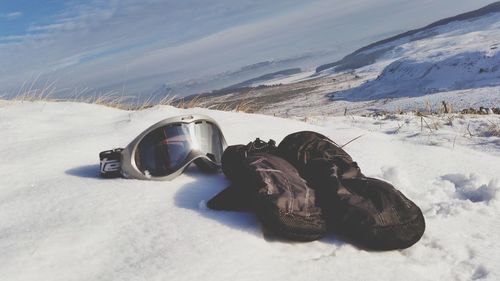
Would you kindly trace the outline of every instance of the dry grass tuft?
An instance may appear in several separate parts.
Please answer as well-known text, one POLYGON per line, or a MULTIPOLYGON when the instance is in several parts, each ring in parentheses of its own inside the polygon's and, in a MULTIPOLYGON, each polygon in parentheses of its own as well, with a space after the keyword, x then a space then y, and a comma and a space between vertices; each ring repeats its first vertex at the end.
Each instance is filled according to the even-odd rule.
POLYGON ((225 111, 248 112, 254 112, 254 105, 253 100, 242 100, 236 103, 221 103, 214 105, 208 105, 203 99, 202 94, 188 100, 182 99, 178 99, 175 95, 167 94, 162 98, 152 95, 144 99, 139 97, 125 96, 122 91, 113 90, 106 92, 93 92, 88 88, 63 89, 59 90, 55 87, 57 81, 47 82, 40 88, 35 87, 39 80, 39 76, 29 83, 24 82, 14 97, 6 98, 6 95, 0 97, 0 100, 19 102, 35 102, 39 101, 46 102, 77 102, 100 105, 127 110, 142 110, 158 106, 172 106, 185 109, 191 108, 202 107, 225 111), (58 98, 55 96, 64 96, 64 98, 58 98))
POLYGON ((184 98, 179 100, 178 101, 173 103, 172 105, 176 107, 185 109, 198 107, 202 107, 202 99, 201 95, 203 94, 200 94, 195 97, 187 101, 184 100, 184 98))
POLYGON ((242 112, 251 113, 255 112, 257 106, 254 102, 253 100, 240 100, 236 101, 222 102, 206 106, 206 108, 222 111, 227 111, 242 112))
POLYGON ((481 136, 488 137, 500 137, 500 126, 497 124, 496 124, 490 120, 488 120, 489 123, 486 128, 482 130, 481 135, 481 136))
POLYGON ((30 83, 24 82, 19 89, 17 94, 13 97, 6 98, 5 94, 2 99, 17 102, 35 102, 39 101, 46 102, 76 102, 101 105, 116 108, 127 110, 140 110, 160 105, 173 105, 175 97, 168 94, 161 98, 151 96, 145 99, 140 99, 136 97, 124 96, 122 92, 114 90, 106 92, 93 92, 88 88, 62 89, 58 90, 55 86, 57 81, 47 82, 40 88, 34 87, 38 81, 39 77, 37 77, 30 83), (64 98, 58 98, 55 96, 64 96, 64 98))
POLYGON ((253 100, 250 100, 246 101, 242 101, 235 106, 234 111, 239 112, 253 112, 254 102, 253 100))

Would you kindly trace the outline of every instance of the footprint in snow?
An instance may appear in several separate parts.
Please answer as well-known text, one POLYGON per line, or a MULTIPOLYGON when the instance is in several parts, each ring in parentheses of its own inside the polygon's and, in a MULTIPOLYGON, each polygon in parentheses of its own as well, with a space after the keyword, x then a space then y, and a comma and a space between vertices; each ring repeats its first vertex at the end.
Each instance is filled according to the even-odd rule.
POLYGON ((489 270, 483 266, 481 265, 479 265, 476 269, 471 277, 472 280, 479 280, 487 278, 489 274, 489 270))
POLYGON ((481 183, 479 177, 473 173, 468 176, 463 174, 448 174, 441 177, 440 176, 440 180, 449 181, 454 185, 455 189, 455 194, 458 199, 464 200, 468 200, 475 203, 483 202, 488 203, 492 200, 495 199, 500 187, 498 180, 492 180, 487 184, 481 183))

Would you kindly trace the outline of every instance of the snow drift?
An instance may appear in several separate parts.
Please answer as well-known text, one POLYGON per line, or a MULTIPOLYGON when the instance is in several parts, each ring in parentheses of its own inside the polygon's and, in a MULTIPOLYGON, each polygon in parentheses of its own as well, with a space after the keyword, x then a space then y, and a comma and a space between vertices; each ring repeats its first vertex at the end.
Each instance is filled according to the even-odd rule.
MULTIPOLYGON (((5 280, 316 280, 498 280, 500 276, 498 266, 500 254, 498 224, 500 216, 498 169, 500 163, 498 137, 478 137, 478 143, 439 141, 447 134, 438 131, 431 135, 404 127, 401 134, 394 133, 399 120, 376 120, 371 118, 325 117, 310 119, 309 123, 266 116, 198 109, 185 110, 169 107, 156 107, 141 111, 125 111, 93 105, 73 103, 26 103, 8 102, 0 104, 0 164, 0 276, 5 280), (122 179, 105 180, 98 177, 98 152, 109 148, 124 146, 148 126, 164 118, 185 113, 200 113, 209 115, 219 122, 229 144, 245 143, 257 137, 279 141, 287 134, 302 130, 314 130, 326 135, 342 145, 362 134, 363 136, 345 147, 368 176, 377 177, 391 182, 422 208, 427 222, 427 229, 422 240, 409 249, 387 252, 370 252, 359 249, 339 237, 332 236, 310 243, 296 243, 270 239, 262 234, 260 226, 252 214, 214 211, 206 209, 205 202, 229 184, 222 174, 204 174, 194 167, 171 182, 156 182, 122 179), (481 142, 494 143, 486 150, 482 150, 481 142)), ((495 118, 483 122, 499 122, 495 118)))

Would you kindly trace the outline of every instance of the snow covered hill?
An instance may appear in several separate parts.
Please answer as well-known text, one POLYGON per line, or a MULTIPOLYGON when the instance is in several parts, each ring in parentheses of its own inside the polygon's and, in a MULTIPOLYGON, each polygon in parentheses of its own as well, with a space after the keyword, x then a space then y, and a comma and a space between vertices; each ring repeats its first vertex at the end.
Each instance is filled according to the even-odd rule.
POLYGON ((320 72, 326 69, 334 68, 337 70, 345 70, 358 68, 372 64, 383 54, 393 50, 402 42, 414 41, 429 38, 439 34, 438 30, 433 30, 447 25, 451 23, 455 25, 458 23, 463 24, 469 21, 478 19, 496 13, 500 12, 500 2, 496 2, 482 8, 440 20, 421 28, 408 31, 376 42, 363 47, 346 56, 342 59, 333 63, 325 64, 317 67, 316 71, 320 72))
POLYGON ((498 225, 500 218, 499 178, 500 156, 500 137, 490 134, 480 134, 483 127, 500 122, 498 116, 465 117, 449 121, 453 124, 442 130, 421 130, 419 121, 403 115, 397 119, 379 119, 347 116, 309 118, 307 123, 268 116, 194 108, 185 110, 166 106, 139 111, 126 111, 88 104, 37 102, 1 102, 0 107, 0 273, 1 280, 284 280, 500 280, 500 251, 498 225), (422 240, 409 249, 386 252, 371 252, 359 249, 335 235, 310 243, 295 243, 272 239, 263 235, 259 223, 252 214, 208 210, 204 203, 229 184, 222 174, 204 174, 194 167, 171 182, 155 182, 124 179, 101 179, 98 175, 98 153, 106 149, 124 146, 149 125, 164 118, 185 113, 203 113, 215 118, 220 124, 229 144, 247 143, 257 137, 279 141, 289 133, 304 130, 319 131, 341 144, 363 135, 345 147, 367 175, 385 179, 391 182, 422 208, 427 222, 427 228, 422 240), (464 136, 465 127, 472 134, 464 136))
POLYGON ((372 101, 383 99, 383 104, 377 103, 369 108, 375 108, 391 110, 400 109, 421 109, 425 101, 436 107, 443 100, 458 109, 483 106, 488 107, 497 107, 500 103, 500 3, 496 3, 479 10, 436 23, 405 36, 399 36, 365 47, 340 61, 331 69, 323 71, 327 73, 339 69, 347 69, 351 66, 358 66, 352 70, 360 77, 366 79, 362 85, 329 95, 333 100, 352 102, 372 101))
POLYGON ((218 104, 227 101, 234 103, 239 100, 249 100, 257 103, 258 112, 283 116, 343 115, 346 109, 353 114, 371 113, 375 111, 399 111, 420 110, 430 107, 438 109, 444 101, 456 110, 472 107, 500 107, 500 1, 478 10, 442 20, 420 29, 414 30, 371 44, 356 51, 337 62, 320 66, 317 73, 304 72, 266 81, 259 81, 258 85, 266 85, 266 88, 245 89, 240 91, 234 90, 226 96, 209 96, 203 105, 218 104))
MULTIPOLYGON (((368 48, 349 58, 352 61, 371 56, 375 63, 356 69, 357 73, 378 73, 377 79, 369 80, 363 85, 334 96, 351 100, 372 100, 382 98, 413 97, 442 92, 500 86, 500 4, 498 8, 483 16, 459 21, 452 21, 446 24, 424 29, 414 34, 368 48)), ((347 67, 341 63, 338 67, 347 67)))

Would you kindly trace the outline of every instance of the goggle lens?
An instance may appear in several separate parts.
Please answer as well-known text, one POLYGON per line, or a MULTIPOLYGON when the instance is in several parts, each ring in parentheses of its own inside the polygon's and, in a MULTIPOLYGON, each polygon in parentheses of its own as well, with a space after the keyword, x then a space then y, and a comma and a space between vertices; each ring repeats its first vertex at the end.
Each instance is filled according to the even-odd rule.
POLYGON ((206 156, 216 164, 220 164, 223 149, 222 134, 217 126, 207 121, 197 121, 189 124, 181 123, 177 123, 158 128, 152 131, 143 138, 138 145, 134 156, 136 167, 144 174, 149 176, 158 177, 166 176, 176 171, 194 158, 189 156, 206 156))

